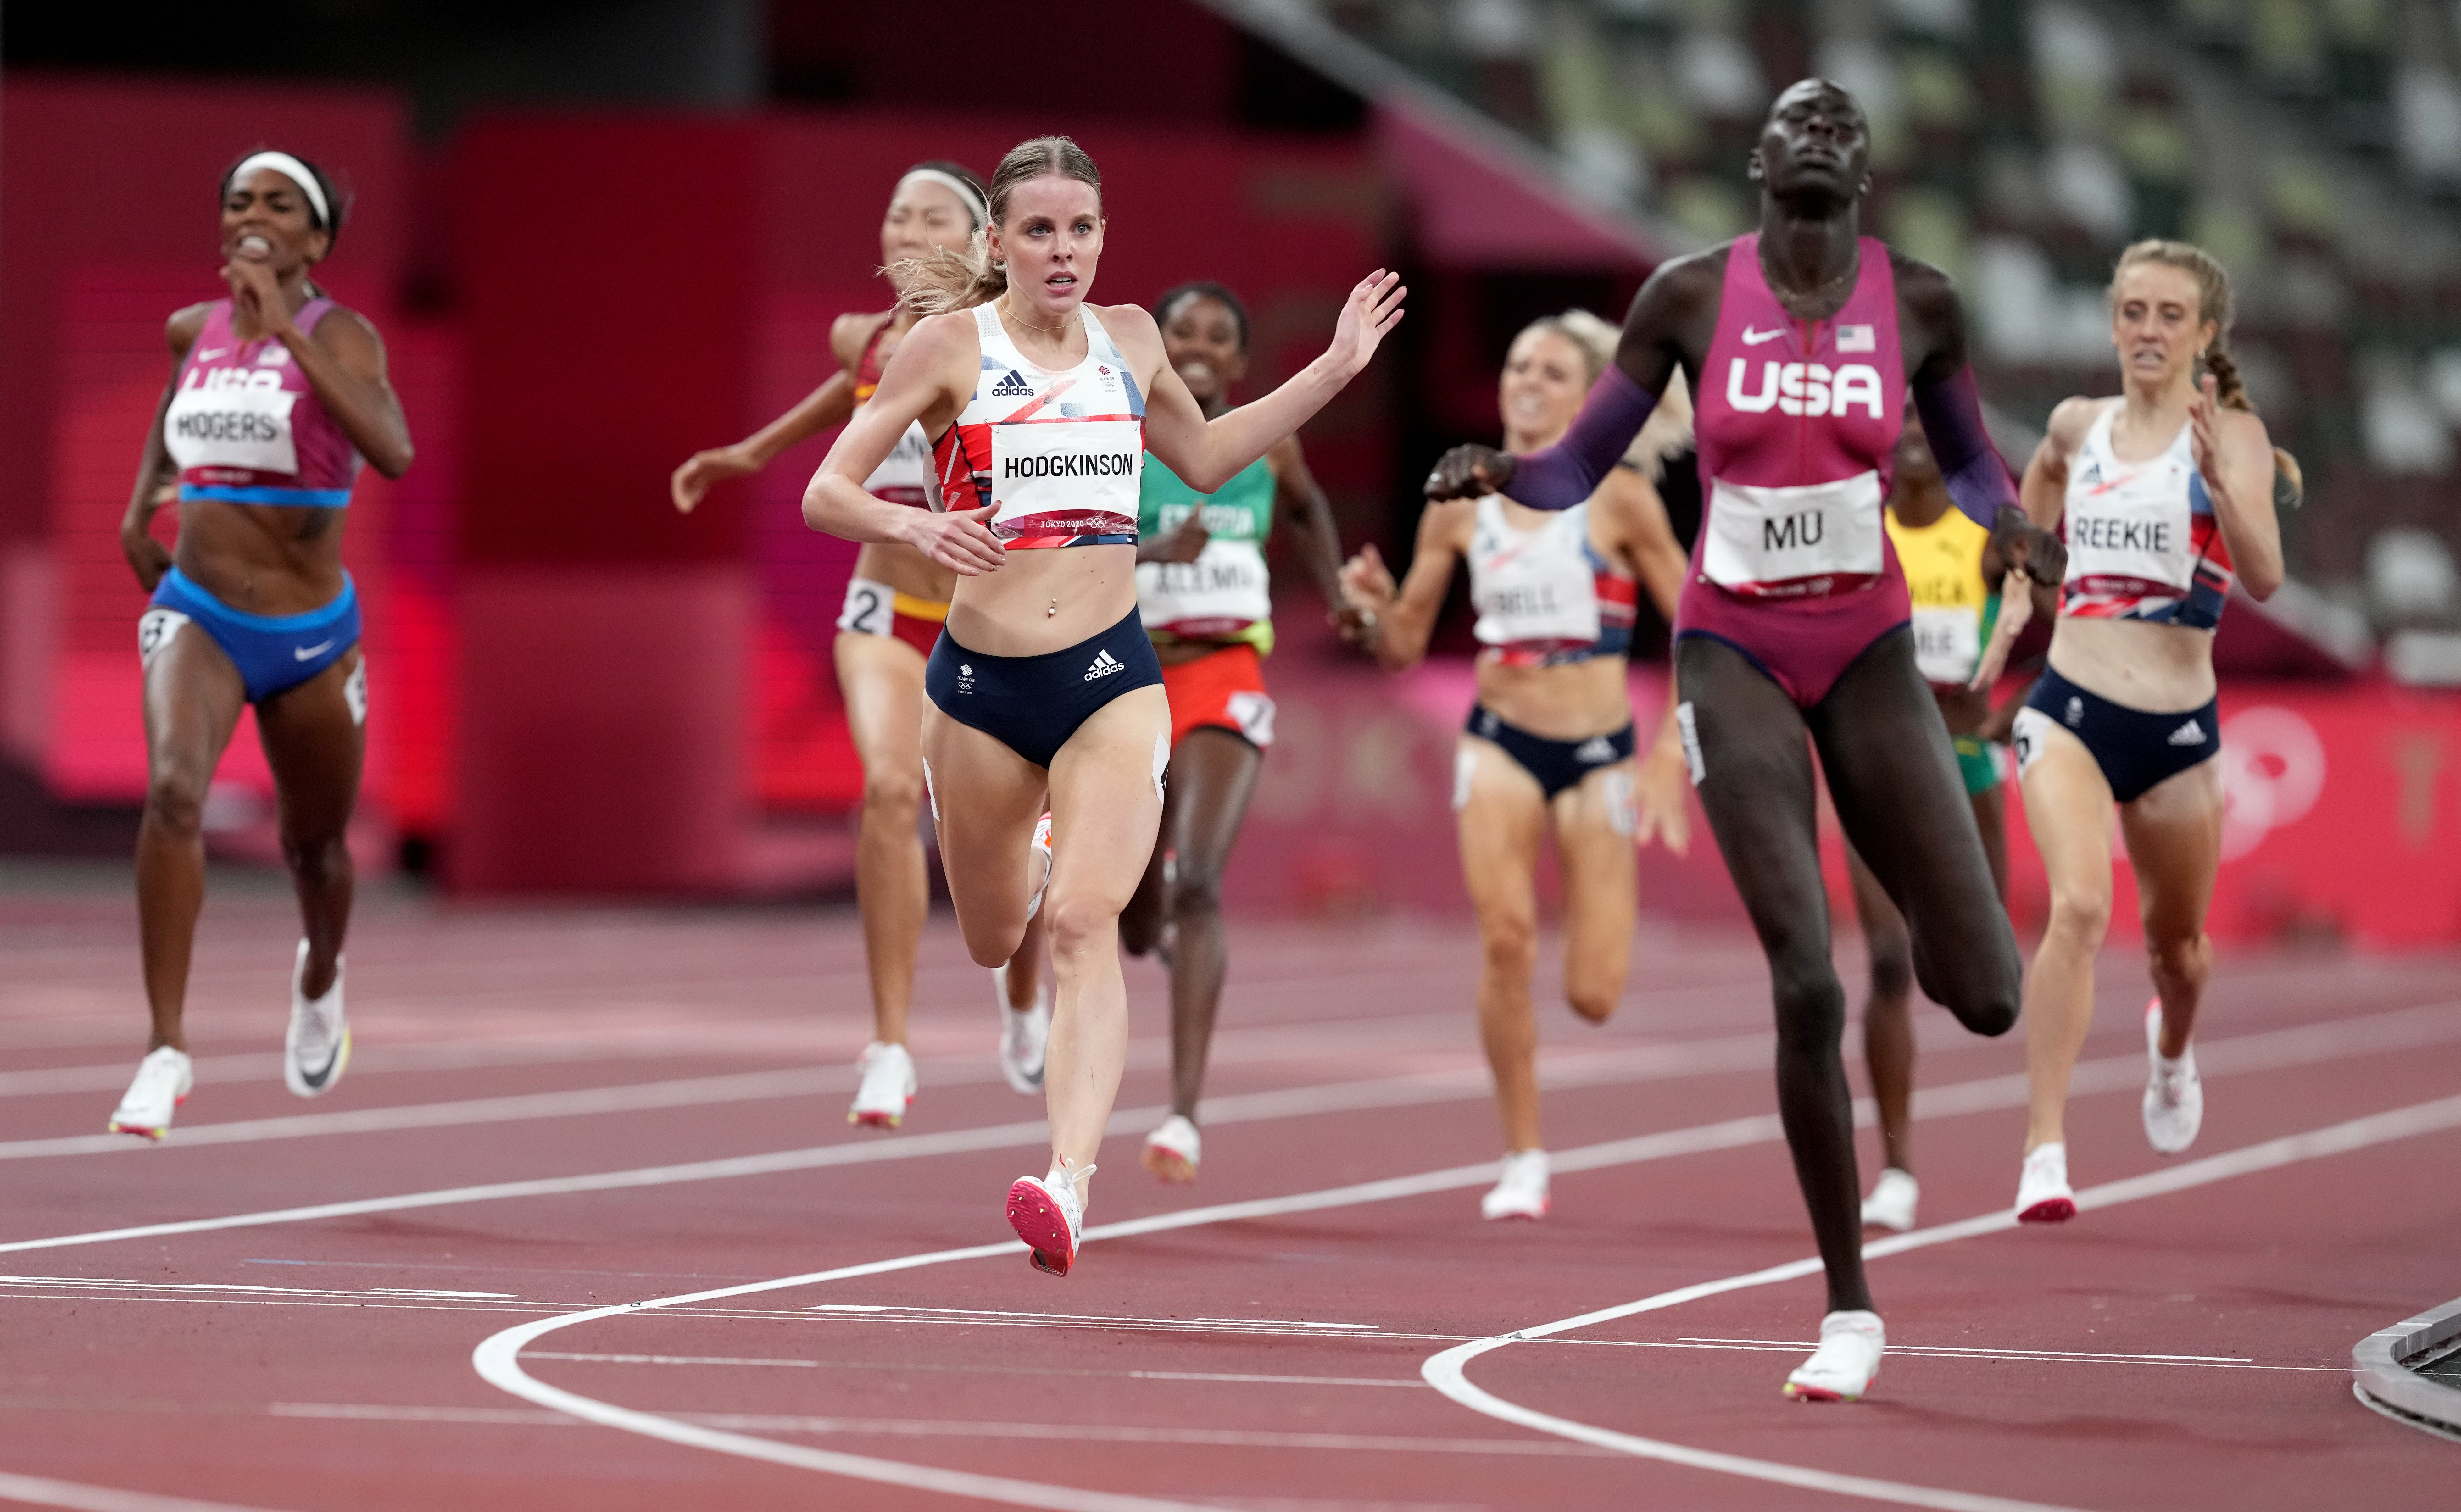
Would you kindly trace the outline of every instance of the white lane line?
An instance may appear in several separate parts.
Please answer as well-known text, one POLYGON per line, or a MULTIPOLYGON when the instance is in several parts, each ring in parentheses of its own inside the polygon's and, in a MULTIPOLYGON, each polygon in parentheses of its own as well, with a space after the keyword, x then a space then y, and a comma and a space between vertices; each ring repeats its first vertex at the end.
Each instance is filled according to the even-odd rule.
MULTIPOLYGON (((2108 1352, 2026 1350, 2022 1349, 1913 1345, 1893 1342, 1889 1347, 1890 1353, 1914 1352, 1949 1355, 1969 1354, 2004 1358, 2042 1358, 2223 1364, 2253 1364, 2253 1357, 2229 1357, 2161 1353, 2137 1353, 2108 1352)), ((1816 1348, 1819 1341, 1684 1337, 1678 1342, 1712 1345, 1767 1346, 1808 1350, 1816 1348)))
MULTIPOLYGON (((0 1243, 1 1253, 335 1219, 464 1203, 618 1190, 1038 1145, 1049 1137, 1045 1120, 1035 1120, 629 1170, 482 1184, 0 1243)), ((2205 1075, 2253 1071, 2447 1042, 2461 1033, 2461 1000, 2415 1007, 2327 1025, 2261 1032, 2199 1043, 2199 1061, 2205 1075)), ((1209 1099, 1202 1110, 1208 1126, 1487 1097, 1487 1072, 1470 1067, 1209 1099)), ((1594 1085, 1613 1080, 1641 1081, 1734 1069, 1748 1049, 1766 1058, 1772 1037, 1764 1033, 1540 1060, 1541 1086, 1594 1085)), ((2017 1073, 1916 1091, 1915 1114, 1931 1118, 2023 1104, 2026 1079, 2017 1073)), ((2141 1054, 2081 1062, 2071 1078, 2071 1096, 2136 1087, 2144 1075, 2141 1054)), ((1781 1137, 1775 1114, 1674 1133, 1723 1142, 1680 1146, 1674 1153, 1754 1143, 1781 1137)), ((1555 1171, 1588 1169, 1586 1159, 1623 1164, 1628 1140, 1552 1154, 1555 1171)), ((1159 1106, 1115 1111, 1105 1137, 1140 1133, 1169 1111, 1159 1106)), ((1873 1121, 1870 1099, 1859 1099, 1854 1113, 1859 1127, 1873 1121)))
POLYGON ((899 1321, 903 1315, 923 1315, 935 1318, 1076 1323, 1188 1325, 1192 1324, 1226 1325, 1246 1328, 1275 1328, 1291 1330, 1325 1330, 1376 1331, 1380 1325, 1369 1323, 1345 1323, 1258 1318, 1195 1317, 1154 1317, 1102 1314, 1073 1314, 1023 1310, 979 1310, 893 1305, 820 1304, 804 1310, 894 1314, 883 1321, 899 1321))
MULTIPOLYGON (((1367 1377, 1132 1370, 1114 1372, 1062 1372, 1058 1374, 1140 1379, 1290 1385, 1425 1389, 1425 1383, 1418 1377, 1367 1377)), ((845 1362, 801 1358, 706 1356, 544 1351, 524 1351, 524 1358, 601 1363, 696 1367, 845 1368, 845 1362)), ((911 1369, 906 1362, 893 1362, 874 1368, 911 1369)))
POLYGON ((75 1509, 78 1512, 265 1512, 260 1508, 96 1486, 42 1478, 0 1473, 0 1500, 42 1506, 75 1509))
MULTIPOLYGON (((1423 1362, 1422 1376, 1454 1401, 1490 1417, 1634 1456, 1809 1490, 1953 1512, 2047 1512, 2042 1503, 1920 1486, 1709 1451, 1635 1436, 1547 1414, 1497 1396, 1466 1379, 1466 1363, 1500 1348, 1724 1293, 1818 1274, 1822 1264, 1812 1257, 1455 1346, 1423 1362)), ((2289 1136, 2078 1192, 2081 1212, 2114 1206, 2411 1137, 2461 1127, 2461 1097, 2453 1097, 2289 1136)), ((2013 1213, 2004 1210, 1878 1241, 1864 1246, 1867 1261, 2017 1227, 2013 1213)))
POLYGON ((680 1414, 687 1421, 720 1430, 923 1437, 1014 1438, 1042 1441, 1134 1443, 1263 1448, 1553 1457, 1596 1455, 1579 1446, 1522 1438, 1394 1436, 1077 1424, 728 1414, 680 1414))

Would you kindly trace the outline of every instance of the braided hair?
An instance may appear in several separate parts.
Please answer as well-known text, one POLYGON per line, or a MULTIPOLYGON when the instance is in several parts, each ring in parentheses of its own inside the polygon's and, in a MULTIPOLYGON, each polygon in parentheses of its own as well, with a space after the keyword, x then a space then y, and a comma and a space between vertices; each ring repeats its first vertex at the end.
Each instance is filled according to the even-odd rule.
MULTIPOLYGON (((2131 266, 2151 263, 2186 271, 2199 287, 2199 319, 2215 325, 2215 335, 2199 359, 2215 379, 2217 403, 2249 414, 2258 413, 2226 343, 2235 313, 2232 286, 2226 268, 2207 251, 2192 244, 2168 239, 2145 239, 2126 247, 2116 264, 2108 296, 2116 301, 2119 278, 2131 266)), ((2303 500, 2303 472, 2295 457, 2277 445, 2273 450, 2277 471, 2287 483, 2288 501, 2295 507, 2303 500)))

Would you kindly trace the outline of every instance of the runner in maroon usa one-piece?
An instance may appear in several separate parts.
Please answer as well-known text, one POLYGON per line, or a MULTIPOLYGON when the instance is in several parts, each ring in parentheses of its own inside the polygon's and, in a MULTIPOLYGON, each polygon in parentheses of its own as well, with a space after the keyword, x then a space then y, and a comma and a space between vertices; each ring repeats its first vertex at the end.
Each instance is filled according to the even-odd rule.
POLYGON ((1771 109, 1749 167, 1763 193, 1760 232, 1659 266, 1633 302, 1616 356, 1563 440, 1527 457, 1465 446, 1445 455, 1425 485, 1435 499, 1497 491, 1534 507, 1566 508, 1586 497, 1637 434, 1670 374, 1680 366, 1692 385, 1705 507, 1676 624, 1679 718, 1692 780, 1771 965, 1781 1118, 1828 1275, 1829 1306, 1817 1351, 1787 1378, 1787 1395, 1809 1400, 1855 1400, 1875 1374, 1886 1338, 1864 1282, 1850 1093, 1840 1052, 1846 995, 1830 962, 1827 899, 1819 864, 1810 736, 1846 834, 1907 920, 1915 971, 1925 990, 1978 1033, 2005 1033, 2018 1015, 2022 963, 1995 888, 1945 728, 1914 657, 1909 593, 1881 519, 1909 387, 1956 503, 1993 531, 2003 561, 2056 583, 2061 548, 2019 509, 2012 477, 1988 441, 1966 359, 1963 311, 1946 275, 1858 234, 1858 202, 1869 187, 1866 118, 1849 92, 1816 78, 1790 86, 1771 109))

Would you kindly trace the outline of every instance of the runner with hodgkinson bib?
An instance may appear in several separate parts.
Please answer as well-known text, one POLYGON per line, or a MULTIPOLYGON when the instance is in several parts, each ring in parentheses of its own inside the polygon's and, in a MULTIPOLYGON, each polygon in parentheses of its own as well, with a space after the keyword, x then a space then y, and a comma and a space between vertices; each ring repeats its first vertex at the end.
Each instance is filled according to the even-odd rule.
MULTIPOLYGON (((1551 1165, 1541 1139, 1532 978, 1537 946, 1536 867, 1543 838, 1552 834, 1563 882, 1565 1000, 1589 1024, 1604 1023, 1619 1003, 1630 966, 1637 889, 1637 847, 1659 836, 1679 855, 1689 848, 1682 756, 1671 713, 1637 773, 1628 668, 1638 593, 1644 586, 1663 617, 1672 622, 1686 566, 1658 498, 1639 465, 1621 463, 1574 509, 1550 514, 1493 496, 1431 503, 1423 512, 1408 574, 1399 588, 1372 544, 1342 570, 1352 602, 1370 614, 1379 664, 1397 672, 1422 661, 1459 561, 1467 562, 1478 620, 1477 695, 1457 746, 1454 799, 1464 877, 1478 919, 1483 957, 1475 1001, 1506 1148, 1497 1184, 1480 1203, 1486 1220, 1538 1219, 1551 1210, 1551 1165)), ((1616 351, 1616 329, 1585 310, 1534 321, 1509 347, 1498 394, 1508 446, 1533 451, 1559 437, 1616 351)))
MULTIPOLYGON (((2119 259, 2108 292, 2124 389, 2119 398, 2070 397, 2058 407, 2022 479, 2026 508, 2040 525, 2065 524, 2070 547, 2048 664, 2013 728, 2027 818, 2048 877, 2051 912, 2025 988, 2030 1118, 2015 1211, 2022 1222, 2063 1222, 2076 1212, 2066 1172, 2064 1117, 2068 1081, 2091 1021, 2093 965, 2109 920, 2114 817, 2135 878, 2155 995, 2144 1013, 2150 1075, 2140 1107, 2149 1143, 2165 1156, 2186 1151, 2201 1126, 2202 1097, 2190 1041, 2213 961, 2204 926, 2219 862, 2224 804, 2212 640, 2234 579, 2256 600, 2269 598, 2284 578, 2274 489, 2279 475, 2298 498, 2299 464, 2270 443, 2226 349, 2233 299, 2227 271, 2204 250, 2158 239, 2130 245, 2119 259)), ((1993 676, 2022 622, 2003 614, 1982 670, 1993 676)))
MULTIPOLYGON (((1146 1139, 1141 1161, 1164 1182, 1192 1182, 1200 1166, 1201 1139, 1195 1119, 1228 961, 1218 885, 1273 734, 1273 703, 1264 685, 1261 661, 1274 644, 1264 544, 1277 518, 1291 526, 1327 604, 1339 606, 1339 542, 1328 500, 1309 473, 1295 435, 1286 437, 1211 494, 1199 494, 1148 454, 1141 477, 1137 581, 1140 615, 1156 651, 1171 711, 1172 747, 1160 836, 1144 878, 1121 920, 1123 944, 1133 955, 1160 949, 1171 979, 1173 1111, 1146 1139)), ((1168 289, 1154 307, 1167 360, 1209 420, 1225 413, 1249 363, 1250 322, 1246 309, 1230 288, 1202 281, 1168 289)), ((1349 637, 1359 634, 1359 616, 1338 607, 1334 619, 1349 637)))
MULTIPOLYGON (((919 744, 925 660, 946 616, 955 574, 902 543, 865 543, 854 564, 833 645, 833 660, 865 780, 858 828, 856 892, 872 994, 874 1036, 857 1063, 862 1075, 847 1121, 873 1128, 898 1127, 917 1092, 916 1071, 907 1041, 916 959, 930 905, 927 863, 919 830, 924 787, 919 744)), ((675 470, 670 487, 678 511, 691 512, 714 482, 756 474, 783 450, 845 422, 875 392, 888 359, 920 316, 904 301, 893 268, 936 247, 962 249, 982 230, 987 214, 982 184, 960 164, 937 159, 914 165, 898 182, 879 230, 883 264, 902 300, 887 313, 848 313, 834 322, 829 340, 843 369, 778 419, 739 443, 697 453, 675 470)), ((1040 928, 1034 925, 1012 963, 993 970, 1002 1025, 999 1053, 1003 1075, 1016 1091, 1031 1094, 1041 1082, 1049 997, 1037 972, 1040 928)), ((930 445, 911 426, 865 486, 875 497, 919 508, 930 507, 934 493, 930 445)))
POLYGON ((903 540, 958 574, 949 618, 926 669, 925 773, 956 916, 972 955, 986 966, 1009 959, 1036 909, 1044 908, 1058 987, 1045 1082, 1054 1146, 1047 1175, 1018 1179, 1008 1191, 1007 1215, 1039 1269, 1065 1276, 1076 1262, 1088 1180, 1124 1064, 1127 1026, 1117 922, 1153 854, 1168 754, 1169 711, 1154 653, 1136 613, 1134 570, 1140 460, 1146 446, 1198 491, 1212 492, 1311 416, 1363 367, 1401 313, 1398 277, 1379 271, 1349 291, 1328 350, 1272 394, 1209 421, 1168 363, 1153 318, 1135 307, 1086 304, 1106 233, 1099 170, 1071 140, 1043 137, 1013 148, 993 177, 988 237, 964 255, 942 251, 902 271, 929 314, 910 332, 873 398, 844 431, 804 496, 807 523, 858 541, 903 540), (945 513, 911 510, 869 497, 860 485, 917 420, 932 442, 945 513), (1037 856, 1031 836, 1047 808, 1057 850, 1037 856))
POLYGON ((1777 1079, 1782 1119, 1827 1273, 1829 1300, 1818 1351, 1787 1379, 1787 1394, 1814 1401, 1858 1398, 1876 1371, 1886 1337, 1864 1280, 1850 1094, 1840 1052, 1846 998, 1831 963, 1808 735, 1844 830, 1907 919, 1915 978, 1978 1033, 2004 1033, 2017 1017, 2022 969, 1937 708, 1915 663, 1904 578, 1880 519, 1908 384, 1956 503, 1993 529, 2004 559, 2044 581, 2057 576, 2058 543, 2027 522, 1986 433, 1965 356, 1962 308, 1945 275, 1858 233, 1859 202, 1869 188, 1867 126, 1851 95, 1832 83, 1809 78, 1787 88, 1771 109, 1749 165, 1762 189, 1760 232, 1658 266, 1632 304, 1617 356, 1560 443, 1525 458, 1470 446, 1446 454, 1425 485, 1434 499, 1496 492, 1539 507, 1568 508, 1587 496, 1624 451, 1676 368, 1691 381, 1705 511, 1677 622, 1679 713, 1697 792, 1770 963, 1778 1034, 1777 1079))
POLYGON ((345 838, 364 762, 367 697, 356 591, 339 558, 342 516, 362 460, 391 479, 407 471, 414 450, 374 327, 315 287, 309 270, 332 251, 347 207, 318 168, 287 153, 256 152, 238 161, 221 181, 222 273, 232 296, 179 310, 165 330, 174 362, 121 528, 122 547, 153 604, 139 620, 149 781, 136 861, 145 985, 153 1020, 152 1044, 109 1129, 161 1139, 194 1081, 182 1024, 189 963, 205 881, 202 818, 206 793, 243 708, 252 704, 278 799, 282 850, 300 901, 305 934, 295 955, 284 1079, 302 1097, 329 1092, 346 1070, 351 1045, 342 991, 343 952, 354 880, 345 838), (148 531, 155 511, 175 498, 181 506, 177 546, 167 550, 148 531))

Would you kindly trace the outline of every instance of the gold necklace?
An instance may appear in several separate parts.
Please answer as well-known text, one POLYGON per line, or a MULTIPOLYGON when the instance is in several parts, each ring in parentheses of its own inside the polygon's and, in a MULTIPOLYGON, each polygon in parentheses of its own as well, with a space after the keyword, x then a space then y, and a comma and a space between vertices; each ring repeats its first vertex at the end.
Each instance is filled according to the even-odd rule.
POLYGON ((1045 336, 1048 340, 1064 344, 1067 333, 1067 323, 1064 319, 1057 328, 1046 327, 1026 319, 1015 311, 1004 297, 999 303, 998 309, 1002 317, 1023 330, 1045 336))
POLYGON ((1782 287, 1765 250, 1759 256, 1765 282, 1782 302, 1789 299, 1799 302, 1809 302, 1859 272, 1859 255, 1841 272, 1807 289, 1797 290, 1782 287))

